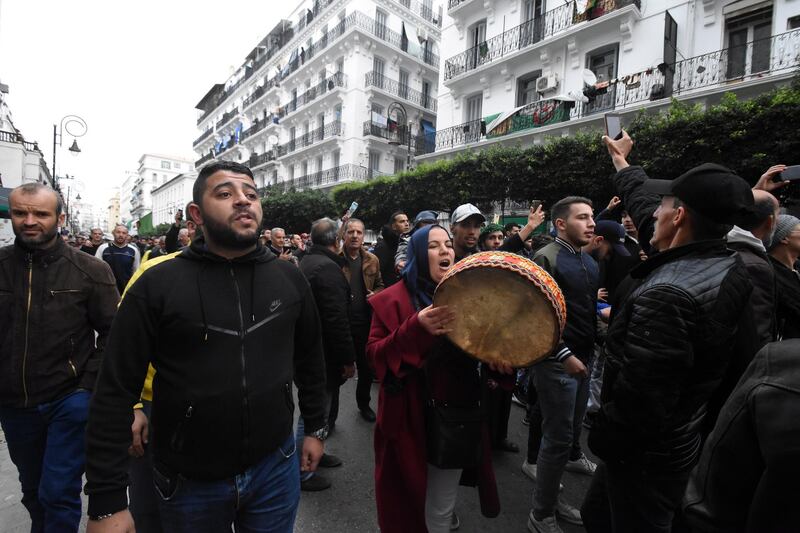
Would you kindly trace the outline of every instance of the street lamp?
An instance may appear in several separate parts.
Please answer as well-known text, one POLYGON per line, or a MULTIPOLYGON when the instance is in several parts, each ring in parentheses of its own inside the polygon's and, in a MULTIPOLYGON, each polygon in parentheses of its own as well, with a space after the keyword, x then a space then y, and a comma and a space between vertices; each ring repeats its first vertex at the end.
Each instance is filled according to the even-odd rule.
POLYGON ((56 148, 62 146, 64 130, 73 137, 73 143, 68 149, 74 156, 81 152, 77 142, 77 137, 81 137, 87 133, 88 127, 84 119, 76 115, 67 115, 61 119, 58 127, 55 123, 53 126, 53 178, 56 189, 60 190, 58 186, 58 179, 56 171, 56 148), (71 125, 73 132, 69 129, 71 125))

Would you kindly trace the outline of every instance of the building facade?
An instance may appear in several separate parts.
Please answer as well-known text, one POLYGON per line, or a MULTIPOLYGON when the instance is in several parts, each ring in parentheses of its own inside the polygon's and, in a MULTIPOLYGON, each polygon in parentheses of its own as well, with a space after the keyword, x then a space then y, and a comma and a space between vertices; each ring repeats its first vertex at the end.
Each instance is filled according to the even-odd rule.
POLYGON ((8 104, 8 86, 0 83, 0 187, 13 188, 24 183, 37 182, 53 186, 53 182, 51 174, 41 150, 36 142, 26 140, 23 134, 14 125, 10 108, 8 104))
POLYGON ((624 125, 641 109, 664 110, 674 98, 708 106, 717 103, 728 90, 745 99, 789 82, 800 64, 800 6, 794 0, 597 0, 592 2, 555 0, 448 0, 442 35, 442 62, 434 153, 421 156, 422 161, 448 158, 466 150, 483 148, 498 144, 527 145, 541 143, 546 137, 569 135, 584 129, 603 130, 605 112, 621 113, 624 125))
POLYGON ((158 187, 153 189, 151 194, 152 202, 152 222, 154 227, 160 224, 173 222, 176 213, 178 209, 184 210, 184 221, 186 218, 185 207, 192 199, 192 191, 198 172, 192 171, 177 175, 158 187))
POLYGON ((152 203, 151 192, 179 174, 193 170, 193 162, 187 159, 156 154, 143 154, 140 158, 136 177, 131 188, 130 213, 132 221, 136 221, 152 210, 152 203))
POLYGON ((115 189, 108 201, 107 226, 106 227, 108 232, 111 233, 116 225, 122 222, 120 211, 120 193, 119 189, 115 189))
POLYGON ((368 179, 379 174, 391 174, 406 168, 419 154, 433 150, 433 133, 436 126, 442 7, 430 0, 304 0, 285 20, 281 20, 246 57, 241 67, 223 84, 214 85, 196 106, 199 112, 197 123, 200 134, 193 146, 199 158, 194 165, 198 169, 211 160, 231 160, 246 164, 253 170, 259 187, 272 186, 327 189, 341 183, 368 179))
POLYGON ((132 221, 131 211, 132 205, 133 187, 139 176, 138 172, 132 171, 126 171, 121 185, 119 189, 120 207, 120 222, 128 226, 132 221))

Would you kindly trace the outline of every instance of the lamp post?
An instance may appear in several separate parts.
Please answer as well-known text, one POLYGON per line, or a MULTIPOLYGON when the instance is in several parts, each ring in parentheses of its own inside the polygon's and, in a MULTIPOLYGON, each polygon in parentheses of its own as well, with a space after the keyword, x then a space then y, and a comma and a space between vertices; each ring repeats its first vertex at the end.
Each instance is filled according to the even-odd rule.
POLYGON ((73 142, 68 150, 75 155, 81 152, 76 139, 86 134, 88 127, 84 119, 76 115, 67 115, 63 117, 58 125, 53 124, 53 177, 55 188, 60 191, 56 169, 56 148, 62 146, 63 138, 63 132, 66 131, 69 135, 73 137, 73 142), (75 130, 71 132, 70 126, 75 130))

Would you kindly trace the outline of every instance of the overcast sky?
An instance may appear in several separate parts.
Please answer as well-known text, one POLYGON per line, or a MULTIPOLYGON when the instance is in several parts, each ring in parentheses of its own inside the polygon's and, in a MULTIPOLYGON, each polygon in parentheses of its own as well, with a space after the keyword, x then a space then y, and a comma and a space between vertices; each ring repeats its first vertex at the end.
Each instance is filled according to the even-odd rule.
POLYGON ((73 141, 67 134, 57 156, 57 175, 76 175, 87 184, 82 196, 105 208, 113 186, 120 186, 126 170, 137 170, 139 157, 146 151, 195 158, 191 143, 198 136, 195 105, 214 83, 223 83, 266 33, 300 2, 295 0, 228 0, 213 2, 205 0, 72 1, 58 0, 0 0, 0 81, 10 87, 8 101, 15 124, 29 141, 38 141, 50 167, 52 163, 52 127, 66 115, 74 114, 86 119, 89 133, 77 140, 83 153, 74 157, 67 149, 73 141))

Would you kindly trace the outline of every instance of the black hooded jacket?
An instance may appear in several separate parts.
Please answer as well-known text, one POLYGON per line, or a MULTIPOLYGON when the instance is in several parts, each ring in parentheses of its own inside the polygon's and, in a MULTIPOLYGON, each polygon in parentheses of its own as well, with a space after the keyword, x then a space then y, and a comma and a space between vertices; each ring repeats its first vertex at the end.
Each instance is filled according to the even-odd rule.
POLYGON ((380 264, 381 276, 385 286, 388 287, 395 283, 400 279, 395 269, 395 256, 399 245, 400 237, 389 225, 385 225, 381 231, 382 240, 377 243, 374 249, 374 255, 378 257, 380 264))
POLYGON ((242 257, 228 260, 208 252, 202 239, 197 240, 174 259, 149 268, 129 289, 112 326, 105 357, 91 406, 87 431, 87 487, 90 516, 112 513, 125 508, 132 407, 139 399, 149 362, 157 369, 153 386, 152 439, 154 464, 169 475, 180 474, 189 479, 218 480, 236 476, 271 453, 292 434, 294 404, 291 383, 296 382, 307 435, 324 426, 325 375, 319 319, 310 287, 298 269, 261 247, 242 257))

